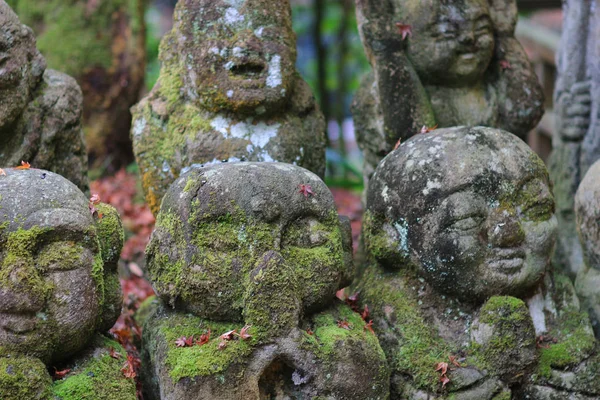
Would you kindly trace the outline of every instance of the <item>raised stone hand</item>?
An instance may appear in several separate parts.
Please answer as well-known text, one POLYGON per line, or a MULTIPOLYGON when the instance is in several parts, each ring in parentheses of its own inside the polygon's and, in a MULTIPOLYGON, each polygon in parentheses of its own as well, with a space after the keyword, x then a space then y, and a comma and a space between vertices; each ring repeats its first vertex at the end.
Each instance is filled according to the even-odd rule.
POLYGON ((560 106, 557 108, 562 112, 558 120, 559 124, 557 130, 565 141, 581 141, 589 129, 591 114, 591 104, 592 100, 591 95, 591 81, 584 81, 573 84, 570 90, 559 94, 557 101, 560 106))

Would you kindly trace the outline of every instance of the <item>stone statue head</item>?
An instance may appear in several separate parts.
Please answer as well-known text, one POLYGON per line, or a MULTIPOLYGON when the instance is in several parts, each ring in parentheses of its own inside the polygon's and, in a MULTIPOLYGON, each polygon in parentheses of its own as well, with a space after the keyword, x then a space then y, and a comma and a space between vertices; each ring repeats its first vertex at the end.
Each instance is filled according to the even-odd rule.
MULTIPOLYGON (((227 110, 238 112, 260 113, 277 111, 289 99, 296 76, 295 65, 296 57, 295 38, 291 23, 291 8, 288 0, 185 0, 178 2, 175 12, 173 30, 161 44, 161 57, 166 75, 180 75, 185 87, 193 89, 184 95, 212 111, 227 110)), ((163 79, 160 85, 166 85, 163 79)))
POLYGON ((32 30, 26 26, 21 24, 17 16, 4 0, 0 0, 0 128, 4 127, 13 122, 22 112, 30 99, 31 90, 39 83, 46 66, 45 61, 37 49, 34 35, 32 30))
POLYGON ((590 267, 600 270, 600 162, 597 162, 592 165, 579 185, 575 198, 575 209, 578 233, 581 242, 586 263, 590 267))
POLYGON ((293 325, 293 313, 318 311, 330 304, 337 289, 347 284, 351 273, 351 238, 349 224, 338 216, 331 192, 316 175, 300 167, 281 163, 225 163, 191 170, 173 183, 163 199, 156 226, 147 250, 147 263, 150 279, 158 295, 169 304, 178 309, 191 312, 201 317, 215 320, 242 321, 256 325, 272 322, 261 320, 253 312, 295 304, 287 313, 273 316, 280 322, 288 317, 293 325))
POLYGON ((423 83, 434 85, 459 85, 481 81, 492 59, 494 52, 494 28, 487 0, 432 1, 410 0, 392 0, 400 20, 412 26, 412 35, 407 42, 406 53, 423 83))
POLYGON ((101 220, 91 215, 86 197, 75 185, 59 175, 47 171, 30 169, 20 171, 10 169, 0 180, 0 354, 25 354, 38 357, 48 364, 68 357, 85 346, 96 330, 107 329, 114 323, 120 312, 121 299, 116 267, 123 241, 123 233, 119 217, 114 208, 106 205, 97 206, 102 215, 101 220))
POLYGON ((554 203, 547 171, 543 163, 529 147, 514 135, 498 129, 479 127, 458 127, 436 130, 428 134, 415 136, 391 153, 380 163, 369 186, 367 197, 367 211, 363 231, 369 255, 387 269, 400 269, 415 268, 421 276, 439 292, 468 301, 479 301, 493 295, 522 295, 537 285, 545 274, 553 249, 557 225, 554 213, 554 203))

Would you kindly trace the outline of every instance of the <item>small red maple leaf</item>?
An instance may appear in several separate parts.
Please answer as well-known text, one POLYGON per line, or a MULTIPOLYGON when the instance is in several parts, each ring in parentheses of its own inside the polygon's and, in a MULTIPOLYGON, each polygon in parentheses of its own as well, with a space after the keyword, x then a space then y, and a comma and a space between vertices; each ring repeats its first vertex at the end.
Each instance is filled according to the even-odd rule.
POLYGON ((347 298, 345 301, 348 306, 350 306, 353 311, 358 312, 358 299, 359 293, 357 292, 353 294, 347 297, 347 298))
POLYGON ((433 131, 437 129, 438 125, 436 123, 436 125, 432 127, 428 127, 424 125, 421 129, 420 133, 423 134, 425 134, 433 131))
POLYGON ((503 71, 512 68, 510 62, 507 60, 500 60, 500 62, 499 63, 502 70, 503 71))
POLYGON ((193 346, 193 335, 189 337, 187 337, 183 336, 175 340, 175 343, 177 347, 189 347, 193 346))
POLYGON ((397 150, 400 147, 401 143, 401 139, 399 139, 396 143, 393 149, 393 150, 397 150))
POLYGON ((306 328, 306 333, 311 336, 315 334, 314 333, 309 327, 307 330, 306 328))
POLYGON ((346 321, 341 320, 337 322, 337 326, 340 328, 348 330, 351 330, 350 324, 346 321))
POLYGON ((59 380, 64 378, 71 370, 72 369, 66 369, 59 371, 54 367, 54 371, 53 378, 55 380, 59 380))
POLYGON ((21 165, 14 168, 17 170, 23 170, 30 169, 30 163, 25 161, 21 161, 21 165))
POLYGON ((442 382, 442 387, 443 389, 446 385, 446 384, 450 383, 450 379, 444 374, 445 375, 440 376, 440 382, 442 382))
POLYGON ((365 330, 369 330, 370 332, 374 334, 375 333, 372 327, 373 323, 373 320, 370 320, 364 327, 363 329, 365 330))
POLYGON ((336 292, 336 296, 339 300, 344 301, 345 301, 347 297, 345 293, 345 289, 341 289, 337 291, 336 292))
POLYGON ((92 204, 96 205, 100 203, 100 198, 98 194, 94 194, 90 197, 89 202, 92 204))
POLYGON ((119 359, 123 356, 121 354, 117 352, 114 348, 111 347, 109 351, 109 356, 115 359, 119 359))
POLYGON ((456 356, 453 355, 449 355, 449 360, 453 365, 457 367, 461 367, 460 363, 457 361, 456 356))
POLYGON ((251 325, 246 325, 241 329, 239 334, 235 334, 238 336, 243 340, 246 340, 252 337, 252 335, 249 335, 247 332, 251 325))
POLYGON ((404 24, 400 22, 396 22, 395 25, 402 36, 402 40, 405 40, 408 36, 412 37, 412 26, 410 25, 404 24))
POLYGON ((127 360, 121 369, 121 371, 126 378, 130 378, 131 379, 135 378, 137 375, 135 371, 137 367, 139 367, 140 362, 139 360, 134 358, 132 355, 128 354, 127 356, 127 360))
POLYGON ((308 198, 310 194, 311 195, 313 196, 315 195, 313 191, 311 186, 307 184, 301 184, 297 187, 299 187, 299 191, 298 192, 303 194, 305 198, 308 198))
POLYGON ((364 306, 363 312, 361 314, 362 319, 365 321, 367 321, 368 318, 370 313, 369 312, 368 306, 366 303, 364 306))
POLYGON ((238 335, 237 334, 236 330, 231 330, 221 335, 220 338, 225 341, 233 340, 234 339, 234 335, 238 335))
POLYGON ((222 350, 226 348, 227 346, 227 341, 223 340, 219 343, 218 348, 220 350, 222 350))
POLYGON ((448 365, 448 363, 444 362, 440 362, 436 364, 435 369, 436 367, 435 371, 440 371, 441 374, 444 375, 447 373, 448 365))
POLYGON ((200 336, 200 339, 196 341, 196 345, 202 346, 210 341, 211 330, 209 328, 208 331, 200 336))

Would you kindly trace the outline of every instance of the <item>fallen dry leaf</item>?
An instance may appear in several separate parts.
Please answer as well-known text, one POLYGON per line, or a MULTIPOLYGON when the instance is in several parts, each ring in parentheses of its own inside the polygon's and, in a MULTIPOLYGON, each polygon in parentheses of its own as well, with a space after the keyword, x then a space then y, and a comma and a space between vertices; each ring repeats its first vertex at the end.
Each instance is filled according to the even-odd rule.
POLYGON ((23 161, 21 161, 21 165, 14 168, 14 169, 19 170, 31 169, 30 168, 30 166, 29 162, 23 161))
POLYGON ((221 339, 227 341, 232 340, 234 339, 234 335, 238 335, 237 334, 236 330, 232 330, 225 333, 220 336, 221 339))
POLYGON ((365 303, 364 308, 361 314, 362 319, 366 322, 369 317, 369 311, 367 303, 366 305, 365 303))
POLYGON ((189 337, 187 337, 183 336, 175 340, 175 343, 177 347, 189 347, 193 346, 193 335, 189 337))
POLYGON ((346 321, 343 321, 341 320, 337 322, 337 326, 340 328, 348 330, 351 330, 350 324, 346 321))
POLYGON ((196 345, 202 346, 210 341, 211 330, 209 328, 208 331, 200 336, 200 339, 196 341, 196 345))
POLYGON ((309 195, 314 196, 315 195, 313 191, 311 186, 307 184, 301 184, 297 187, 299 187, 299 191, 298 192, 303 194, 306 199, 307 197, 308 199, 309 195))
POLYGON ((446 384, 450 383, 450 379, 445 375, 441 375, 443 376, 440 376, 440 382, 442 382, 442 387, 443 389, 446 385, 446 384))
POLYGON ((247 332, 251 325, 245 325, 241 330, 239 334, 238 335, 242 340, 246 340, 252 337, 252 335, 249 335, 247 332))
POLYGON ((409 36, 413 37, 412 36, 412 26, 410 25, 404 24, 400 22, 396 22, 395 25, 402 36, 402 40, 404 40, 409 36))
POLYGON ((436 125, 432 127, 428 127, 424 125, 421 129, 420 133, 423 134, 431 132, 437 129, 438 125, 436 123, 436 125))
POLYGON ((67 374, 72 370, 70 369, 66 369, 59 371, 54 367, 54 371, 53 378, 55 380, 59 380, 64 378, 66 374, 67 374))
POLYGON ((372 327, 373 323, 373 320, 370 320, 364 327, 363 329, 365 330, 369 330, 370 332, 374 334, 375 333, 372 327))
POLYGON ((121 354, 117 352, 114 348, 111 347, 109 353, 110 357, 114 358, 115 359, 119 359, 123 356, 121 354))
POLYGON ((445 375, 447 372, 448 367, 448 363, 444 362, 441 362, 437 363, 435 367, 436 367, 435 371, 440 371, 442 375, 445 375))

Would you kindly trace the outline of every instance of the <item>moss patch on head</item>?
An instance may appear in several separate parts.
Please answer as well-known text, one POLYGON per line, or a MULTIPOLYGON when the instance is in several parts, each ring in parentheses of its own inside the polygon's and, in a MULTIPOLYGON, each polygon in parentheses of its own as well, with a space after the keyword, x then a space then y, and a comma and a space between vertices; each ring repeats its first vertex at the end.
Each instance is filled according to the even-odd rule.
MULTIPOLYGON (((228 340, 225 349, 218 349, 222 340, 218 337, 224 333, 235 329, 239 332, 241 328, 239 324, 210 321, 189 315, 177 314, 171 314, 160 321, 156 331, 168 345, 165 362, 171 377, 174 383, 181 379, 188 377, 215 375, 226 370, 232 363, 244 363, 246 357, 250 355, 256 342, 253 338, 246 340, 228 340), (193 336, 196 340, 209 331, 211 332, 211 340, 202 346, 182 347, 177 347, 176 340, 184 336, 189 337, 193 336)), ((252 328, 249 333, 253 335, 252 328)))
POLYGON ((50 398, 51 394, 51 390, 52 380, 46 369, 44 363, 38 359, 25 357, 13 357, 0 357, 0 395, 3 400, 21 400, 25 399, 38 400, 44 400, 50 398))
POLYGON ((99 215, 103 216, 96 221, 97 233, 102 253, 102 258, 105 263, 116 265, 120 255, 124 240, 124 232, 119 214, 115 208, 107 204, 101 203, 95 206, 99 215))
POLYGON ((53 386, 53 393, 56 399, 65 400, 136 400, 136 388, 134 380, 124 376, 121 370, 127 354, 125 350, 116 342, 107 338, 98 336, 93 345, 98 348, 94 353, 75 365, 64 379, 56 381, 53 386), (110 348, 122 355, 121 359, 116 359, 110 356, 110 348))

